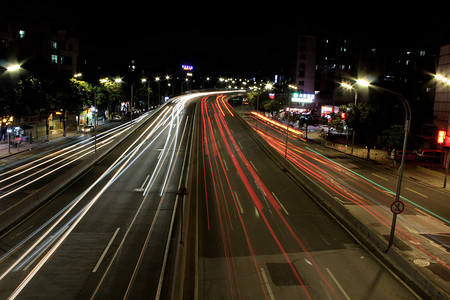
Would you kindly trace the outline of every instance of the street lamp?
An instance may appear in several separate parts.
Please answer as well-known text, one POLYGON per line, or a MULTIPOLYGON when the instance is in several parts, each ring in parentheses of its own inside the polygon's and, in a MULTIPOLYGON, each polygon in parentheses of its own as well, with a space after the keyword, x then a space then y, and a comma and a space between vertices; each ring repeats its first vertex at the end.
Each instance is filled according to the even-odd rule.
MULTIPOLYGON (((400 166, 399 168, 397 186, 394 203, 400 203, 400 196, 403 173, 404 162, 406 150, 407 140, 408 133, 409 133, 412 115, 410 106, 408 101, 400 94, 394 91, 384 88, 378 86, 374 86, 369 83, 365 86, 371 86, 376 88, 380 90, 394 95, 398 97, 402 102, 404 106, 405 110, 405 117, 404 134, 403 149, 400 166)), ((392 245, 394 237, 397 214, 393 212, 393 216, 390 235, 389 243, 385 253, 387 253, 392 245)))
POLYGON ((6 68, 7 71, 15 71, 20 69, 22 67, 18 64, 13 64, 15 65, 12 65, 6 68))
MULTIPOLYGON (((353 90, 354 92, 354 100, 355 110, 356 108, 358 96, 358 93, 354 86, 346 83, 341 83, 341 86, 347 89, 353 90)), ((370 83, 368 81, 361 79, 357 79, 359 80, 356 80, 355 84, 362 85, 360 86, 366 87, 370 86, 370 83)), ((355 128, 353 128, 352 133, 352 141, 351 150, 350 154, 353 154, 354 150, 355 134, 355 128)))

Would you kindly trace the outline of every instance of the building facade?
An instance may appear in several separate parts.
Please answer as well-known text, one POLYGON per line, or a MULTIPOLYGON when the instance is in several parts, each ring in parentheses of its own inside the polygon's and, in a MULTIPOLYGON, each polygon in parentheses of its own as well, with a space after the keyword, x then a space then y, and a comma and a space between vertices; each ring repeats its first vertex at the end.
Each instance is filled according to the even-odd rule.
POLYGON ((0 16, 0 66, 5 67, 12 64, 19 64, 33 73, 57 72, 72 75, 77 73, 79 50, 79 40, 66 29, 56 24, 52 24, 30 21, 24 21, 16 19, 10 19, 0 16))
POLYGON ((297 40, 297 47, 295 63, 295 67, 293 71, 294 84, 297 88, 300 93, 310 94, 314 94, 315 90, 315 81, 316 55, 317 51, 316 47, 317 41, 317 37, 313 36, 299 36, 297 40))
POLYGON ((440 51, 438 65, 436 74, 440 75, 441 80, 436 80, 436 90, 435 95, 433 112, 434 118, 434 125, 440 130, 447 130, 447 136, 450 136, 450 69, 450 45, 445 45, 440 47, 440 51))
MULTIPOLYGON (((354 101, 354 91, 341 87, 341 83, 354 84, 357 79, 363 79, 371 82, 376 85, 398 92, 408 100, 415 113, 413 120, 413 129, 417 132, 421 131, 420 125, 433 123, 433 106, 435 85, 432 79, 435 73, 439 49, 430 45, 401 44, 381 39, 371 39, 364 37, 323 35, 321 36, 298 36, 295 55, 291 73, 290 84, 296 85, 299 92, 316 94, 316 102, 321 102, 317 105, 333 105, 337 106, 354 101)), ((368 101, 375 97, 386 98, 390 95, 377 95, 376 89, 359 90, 358 95, 360 101, 368 101)), ((401 119, 402 109, 400 102, 394 96, 392 100, 393 106, 399 106, 399 119, 401 119)))

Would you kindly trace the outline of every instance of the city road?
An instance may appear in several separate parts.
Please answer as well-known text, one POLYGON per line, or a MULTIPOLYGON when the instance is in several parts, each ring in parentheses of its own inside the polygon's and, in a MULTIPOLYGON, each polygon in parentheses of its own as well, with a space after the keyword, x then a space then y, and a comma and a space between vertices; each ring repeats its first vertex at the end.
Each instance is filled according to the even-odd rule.
POLYGON ((194 131, 194 146, 190 174, 191 181, 188 187, 188 206, 191 210, 187 240, 191 245, 184 256, 187 271, 182 284, 185 298, 192 296, 201 299, 394 299, 413 299, 418 296, 367 250, 331 216, 305 193, 261 148, 249 135, 246 128, 226 101, 224 96, 204 96, 197 104, 194 131))

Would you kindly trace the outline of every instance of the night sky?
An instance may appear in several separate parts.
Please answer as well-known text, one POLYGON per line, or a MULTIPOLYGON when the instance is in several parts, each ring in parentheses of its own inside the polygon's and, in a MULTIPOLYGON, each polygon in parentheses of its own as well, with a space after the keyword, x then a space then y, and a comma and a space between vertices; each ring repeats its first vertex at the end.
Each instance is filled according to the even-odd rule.
POLYGON ((377 2, 377 6, 360 8, 356 11, 343 7, 325 7, 321 4, 307 5, 303 2, 292 5, 292 2, 281 3, 207 2, 140 2, 125 1, 121 3, 113 2, 95 2, 77 1, 52 3, 35 1, 28 4, 7 4, 1 13, 44 21, 60 23, 75 31, 82 43, 86 43, 93 47, 102 55, 110 58, 113 63, 134 59, 146 69, 155 72, 176 68, 183 63, 192 64, 198 72, 216 76, 220 74, 250 77, 257 72, 268 73, 279 71, 282 60, 286 57, 290 42, 298 34, 325 34, 368 36, 380 42, 400 46, 404 44, 433 44, 438 46, 450 42, 450 26, 445 16, 439 17, 437 7, 389 7, 388 3, 377 2), (249 9, 249 5, 257 6, 249 9))

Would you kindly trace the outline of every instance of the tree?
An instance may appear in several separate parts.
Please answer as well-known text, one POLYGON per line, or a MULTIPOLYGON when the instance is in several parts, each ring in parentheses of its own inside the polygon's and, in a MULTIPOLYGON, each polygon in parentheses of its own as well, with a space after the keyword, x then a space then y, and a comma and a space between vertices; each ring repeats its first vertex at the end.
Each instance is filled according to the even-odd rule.
POLYGON ((300 115, 299 118, 298 122, 299 128, 305 127, 306 133, 306 139, 308 139, 308 126, 310 126, 318 123, 318 121, 315 110, 311 110, 309 113, 300 115))
POLYGON ((384 128, 383 124, 381 111, 379 105, 363 102, 359 102, 356 106, 352 103, 345 105, 341 106, 341 109, 346 112, 346 120, 348 127, 355 130, 357 139, 361 141, 365 146, 366 144, 368 150, 367 154, 367 158, 371 157, 370 156, 370 148, 376 144, 378 135, 381 133, 384 128))
POLYGON ((47 92, 50 90, 51 83, 40 80, 33 76, 28 76, 28 77, 18 82, 18 85, 15 91, 16 96, 16 100, 14 108, 14 112, 17 114, 23 114, 24 112, 29 115, 41 113, 39 112, 44 111, 48 111, 53 105, 54 101, 54 97, 47 92))
POLYGON ((270 112, 279 111, 281 108, 281 102, 277 101, 278 100, 273 100, 269 99, 269 100, 264 101, 262 106, 264 110, 270 112))
POLYGON ((259 109, 263 108, 263 106, 262 104, 267 101, 271 101, 270 97, 268 92, 253 91, 249 93, 248 92, 248 97, 249 105, 255 107, 253 108, 257 108, 258 99, 259 97, 259 109))
POLYGON ((388 129, 384 130, 381 135, 381 139, 384 145, 386 145, 395 149, 398 149, 402 147, 404 138, 404 127, 400 125, 390 125, 392 126, 388 129))
POLYGON ((69 101, 75 105, 73 105, 76 110, 80 110, 84 109, 93 105, 93 95, 92 97, 93 90, 93 86, 89 83, 85 81, 81 81, 74 78, 69 78, 69 96, 72 101, 69 101))

